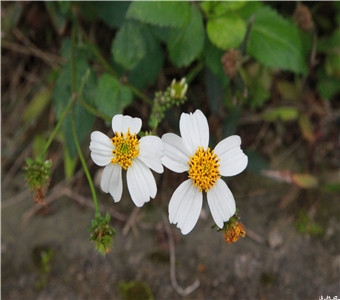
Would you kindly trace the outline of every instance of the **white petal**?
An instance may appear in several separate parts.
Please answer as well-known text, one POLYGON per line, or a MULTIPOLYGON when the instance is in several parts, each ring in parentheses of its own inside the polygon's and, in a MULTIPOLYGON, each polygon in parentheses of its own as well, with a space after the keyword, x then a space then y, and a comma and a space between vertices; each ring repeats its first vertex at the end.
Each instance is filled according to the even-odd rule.
POLYGON ((143 162, 136 158, 133 162, 132 166, 129 167, 127 171, 127 183, 130 194, 133 201, 137 207, 141 207, 145 203, 150 200, 150 195, 153 199, 155 197, 157 192, 157 188, 155 180, 149 168, 145 166, 143 162))
POLYGON ((104 134, 98 131, 95 131, 91 133, 91 140, 89 148, 91 152, 90 154, 92 159, 95 163, 96 164, 100 166, 105 166, 109 164, 110 163, 113 156, 112 151, 114 148, 114 146, 110 138, 104 134))
POLYGON ((132 118, 131 116, 118 114, 113 117, 112 122, 112 126, 113 132, 117 132, 126 133, 130 128, 130 133, 134 134, 135 132, 136 134, 141 130, 142 124, 142 120, 139 118, 132 118))
POLYGON ((207 192, 207 199, 211 213, 216 224, 219 228, 223 228, 224 222, 226 222, 234 215, 236 210, 236 206, 234 198, 230 190, 227 185, 224 181, 220 179, 212 189, 207 192))
POLYGON ((246 167, 248 163, 248 158, 243 152, 240 146, 241 144, 241 139, 238 135, 234 135, 224 139, 217 144, 214 150, 220 159, 220 165, 219 169, 222 176, 233 176, 238 174, 242 172, 246 167))
POLYGON ((193 186, 191 178, 181 184, 175 191, 170 200, 169 205, 169 219, 170 223, 177 224, 177 227, 181 229, 182 234, 187 234, 193 229, 196 224, 200 214, 202 207, 203 199, 203 195, 197 188, 193 186))
POLYGON ((167 133, 162 136, 162 140, 164 145, 164 155, 162 159, 162 164, 172 171, 179 173, 186 171, 189 169, 188 163, 190 159, 189 158, 189 154, 188 150, 184 147, 183 140, 179 136, 172 133, 167 133))
POLYGON ((138 157, 146 166, 150 168, 156 172, 161 173, 164 171, 161 159, 162 159, 164 153, 164 149, 162 140, 158 137, 154 136, 145 136, 140 139, 140 151, 138 157))
POLYGON ((206 116, 199 110, 197 110, 193 113, 188 114, 183 112, 180 119, 180 131, 182 139, 184 144, 187 148, 189 150, 190 156, 194 154, 198 146, 201 146, 207 149, 209 141, 209 128, 206 116))
POLYGON ((101 183, 101 187, 103 191, 107 193, 109 192, 113 198, 115 202, 119 202, 121 198, 122 194, 123 187, 122 180, 122 169, 120 165, 118 164, 108 164, 104 169, 102 174, 101 183))

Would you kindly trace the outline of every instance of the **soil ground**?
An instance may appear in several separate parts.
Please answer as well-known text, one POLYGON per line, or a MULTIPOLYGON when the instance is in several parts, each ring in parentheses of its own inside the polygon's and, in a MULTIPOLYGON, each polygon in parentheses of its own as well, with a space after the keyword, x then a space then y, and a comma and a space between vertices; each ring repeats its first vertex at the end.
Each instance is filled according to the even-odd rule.
MULTIPOLYGON (((28 220, 24 218, 32 208, 33 202, 29 193, 25 191, 25 183, 19 175, 11 183, 9 188, 2 188, 2 299, 121 299, 119 288, 120 283, 135 280, 145 282, 150 288, 155 299, 318 299, 322 296, 339 297, 339 207, 335 196, 298 191, 298 201, 319 197, 317 210, 328 216, 323 219, 324 235, 315 237, 297 232, 296 221, 289 209, 279 209, 283 197, 292 191, 293 187, 250 173, 245 173, 228 181, 235 195, 241 218, 248 232, 246 237, 231 245, 226 244, 221 234, 210 228, 212 221, 209 210, 205 208, 194 230, 184 237, 175 226, 171 226, 175 241, 177 282, 184 288, 199 279, 200 287, 185 297, 180 296, 171 285, 168 242, 164 223, 160 215, 166 211, 166 202, 173 189, 164 190, 155 200, 157 209, 147 205, 138 212, 134 228, 123 235, 125 223, 112 218, 112 223, 117 232, 112 252, 104 257, 96 253, 93 246, 88 240, 89 235, 86 229, 93 216, 93 210, 86 205, 82 205, 67 197, 58 198, 50 204, 50 214, 37 213, 28 220), (36 264, 38 249, 49 249, 53 251, 53 257, 49 263, 50 271, 44 276, 36 264), (15 195, 20 195, 21 199, 13 200, 15 195)), ((133 204, 125 192, 120 204, 113 204, 109 196, 102 194, 100 200, 102 210, 130 214, 133 210, 133 204)))

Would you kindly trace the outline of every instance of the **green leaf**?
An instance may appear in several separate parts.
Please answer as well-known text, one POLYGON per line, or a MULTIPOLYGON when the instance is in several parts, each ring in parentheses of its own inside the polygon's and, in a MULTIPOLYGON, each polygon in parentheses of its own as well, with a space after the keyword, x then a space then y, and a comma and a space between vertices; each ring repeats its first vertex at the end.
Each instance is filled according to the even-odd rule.
POLYGON ((331 77, 329 77, 323 72, 318 72, 322 75, 320 76, 319 74, 319 81, 318 79, 317 89, 320 94, 322 98, 330 100, 336 93, 340 92, 340 84, 339 79, 331 77))
POLYGON ((140 29, 140 25, 134 22, 128 21, 122 25, 113 41, 111 51, 113 55, 115 61, 126 69, 131 69, 145 56, 146 52, 146 45, 142 34, 140 29))
POLYGON ((207 14, 209 18, 214 18, 218 17, 225 16, 232 11, 235 11, 243 7, 246 3, 245 1, 205 1, 201 3, 201 7, 206 14, 207 14))
POLYGON ((144 39, 146 43, 146 54, 142 60, 132 69, 130 71, 129 80, 133 85, 139 89, 143 89, 146 86, 154 83, 163 65, 163 50, 159 42, 153 35, 150 31, 150 27, 147 25, 143 27, 142 32, 144 39))
MULTIPOLYGON (((124 22, 126 13, 130 3, 126 1, 99 1, 95 2, 90 2, 95 4, 95 10, 99 18, 103 20, 106 24, 112 28, 116 28, 121 26, 124 22)), ((85 3, 87 3, 86 0, 85 3)))
POLYGON ((292 23, 285 19, 269 7, 265 6, 257 10, 255 14, 255 19, 249 38, 247 52, 263 64, 269 67, 291 71, 298 73, 306 74, 308 70, 307 63, 307 58, 303 56, 304 51, 300 35, 298 29, 292 23))
POLYGON ((190 6, 189 2, 185 1, 147 1, 136 1, 131 3, 126 15, 127 19, 133 19, 137 20, 154 25, 162 26, 179 27, 183 27, 189 22, 190 18, 190 6))
POLYGON ((221 17, 209 20, 207 24, 207 33, 209 38, 214 45, 221 49, 226 50, 233 48, 237 48, 241 43, 244 38, 247 28, 246 24, 244 20, 236 16, 231 16, 225 17, 221 17))
POLYGON ((133 95, 131 91, 128 87, 123 85, 114 77, 109 74, 105 73, 99 78, 98 82, 97 93, 95 102, 98 110, 108 115, 112 116, 122 113, 123 109, 131 103, 133 98, 133 95))
POLYGON ((275 108, 266 110, 262 115, 263 120, 271 122, 280 119, 283 121, 292 121, 297 119, 299 114, 297 108, 293 107, 286 107, 282 106, 282 107, 275 108))
POLYGON ((186 27, 179 29, 174 29, 170 32, 168 41, 168 45, 169 55, 172 62, 178 67, 186 66, 190 64, 195 58, 197 58, 203 47, 204 41, 204 29, 202 17, 200 12, 196 6, 192 5, 191 8, 191 16, 190 21, 186 27))

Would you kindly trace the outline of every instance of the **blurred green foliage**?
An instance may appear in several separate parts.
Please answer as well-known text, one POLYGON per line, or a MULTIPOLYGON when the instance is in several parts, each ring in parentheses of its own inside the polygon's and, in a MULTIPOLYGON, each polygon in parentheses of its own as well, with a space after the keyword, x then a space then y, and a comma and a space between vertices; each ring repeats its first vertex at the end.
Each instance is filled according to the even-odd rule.
MULTIPOLYGON (((280 2, 240 1, 206 1, 200 2, 178 1, 98 1, 61 1, 51 2, 43 2, 49 14, 50 20, 61 41, 60 54, 64 62, 61 67, 53 70, 53 91, 42 90, 30 106, 24 117, 27 123, 34 118, 34 112, 40 113, 46 106, 46 101, 52 96, 56 115, 59 120, 72 95, 79 90, 82 80, 86 80, 82 94, 75 102, 72 112, 80 142, 88 137, 97 116, 109 123, 114 114, 121 113, 138 100, 148 107, 146 111, 152 111, 154 98, 150 96, 148 88, 155 88, 161 73, 170 82, 175 77, 186 77, 189 84, 199 76, 205 87, 208 109, 215 115, 226 109, 229 117, 224 120, 223 130, 230 135, 236 130, 242 109, 246 108, 255 111, 260 111, 260 119, 265 122, 286 121, 298 121, 303 136, 312 141, 314 137, 309 117, 298 104, 302 97, 307 83, 317 91, 323 102, 329 101, 340 92, 340 2, 311 2, 304 4, 293 2, 284 5, 280 2), (283 101, 267 109, 265 105, 276 91, 283 101)), ((76 157, 76 149, 72 134, 69 114, 62 124, 62 138, 66 144, 68 160, 76 157)), ((14 4, 7 12, 11 17, 4 24, 4 32, 14 26, 23 10, 20 5, 14 4)))

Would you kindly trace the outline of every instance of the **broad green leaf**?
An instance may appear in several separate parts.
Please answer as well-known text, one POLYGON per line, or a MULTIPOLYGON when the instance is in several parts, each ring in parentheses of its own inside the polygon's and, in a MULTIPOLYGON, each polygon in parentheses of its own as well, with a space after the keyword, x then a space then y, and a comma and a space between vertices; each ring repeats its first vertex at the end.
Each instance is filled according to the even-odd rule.
POLYGON ((235 11, 243 7, 246 3, 245 1, 205 1, 201 3, 201 7, 206 14, 207 14, 209 18, 214 18, 223 16, 227 16, 230 12, 235 11))
POLYGON ((186 66, 190 64, 195 58, 197 58, 203 47, 204 39, 204 29, 203 22, 201 14, 196 6, 192 5, 191 8, 191 15, 190 22, 184 28, 178 29, 174 29, 170 32, 168 41, 168 45, 169 55, 172 62, 178 67, 186 66))
POLYGON ((207 33, 209 38, 214 45, 221 49, 226 50, 239 47, 239 46, 244 38, 246 31, 247 27, 245 21, 237 16, 231 15, 227 17, 221 17, 209 20, 207 24, 207 33))
POLYGON ((96 11, 99 18, 103 20, 106 24, 113 28, 115 28, 119 27, 123 24, 127 10, 130 4, 128 1, 96 1, 98 2, 94 2, 95 6, 95 11, 96 11))
POLYGON ((131 91, 128 87, 123 85, 114 77, 109 74, 105 73, 99 78, 96 96, 96 100, 95 100, 98 110, 108 115, 112 116, 122 113, 123 109, 127 106, 132 102, 133 96, 131 91))
POLYGON ((183 27, 189 22, 190 18, 190 6, 189 2, 185 1, 136 1, 131 3, 126 15, 127 19, 133 19, 137 20, 154 25, 162 26, 179 27, 183 27))
POLYGON ((300 35, 297 27, 270 8, 266 6, 262 6, 254 15, 255 19, 249 38, 247 52, 254 57, 260 62, 265 65, 273 68, 291 71, 298 73, 306 74, 308 70, 307 65, 307 57, 303 56, 304 51, 300 35))
POLYGON ((298 110, 294 107, 283 106, 281 107, 266 110, 262 115, 263 120, 271 122, 279 120, 279 119, 283 121, 293 121, 297 119, 299 114, 298 110))
POLYGON ((146 54, 142 60, 132 69, 131 68, 129 76, 129 80, 136 88, 142 89, 146 86, 154 83, 163 65, 163 50, 158 40, 151 34, 150 29, 151 26, 145 25, 147 26, 143 26, 142 32, 144 39, 146 43, 146 54))
POLYGON ((146 45, 145 41, 141 32, 140 25, 134 22, 128 21, 122 25, 113 41, 111 50, 115 61, 126 69, 131 69, 136 66, 139 61, 145 56, 146 52, 146 45))
POLYGON ((224 53, 224 51, 218 48, 211 43, 209 39, 206 39, 204 51, 205 59, 206 64, 213 73, 217 75, 221 78, 223 77, 227 77, 224 72, 223 69, 222 62, 221 64, 221 59, 224 53))
POLYGON ((329 77, 325 74, 322 72, 320 72, 317 88, 318 91, 322 97, 322 98, 330 100, 334 95, 340 91, 340 84, 339 79, 331 77, 329 77))

